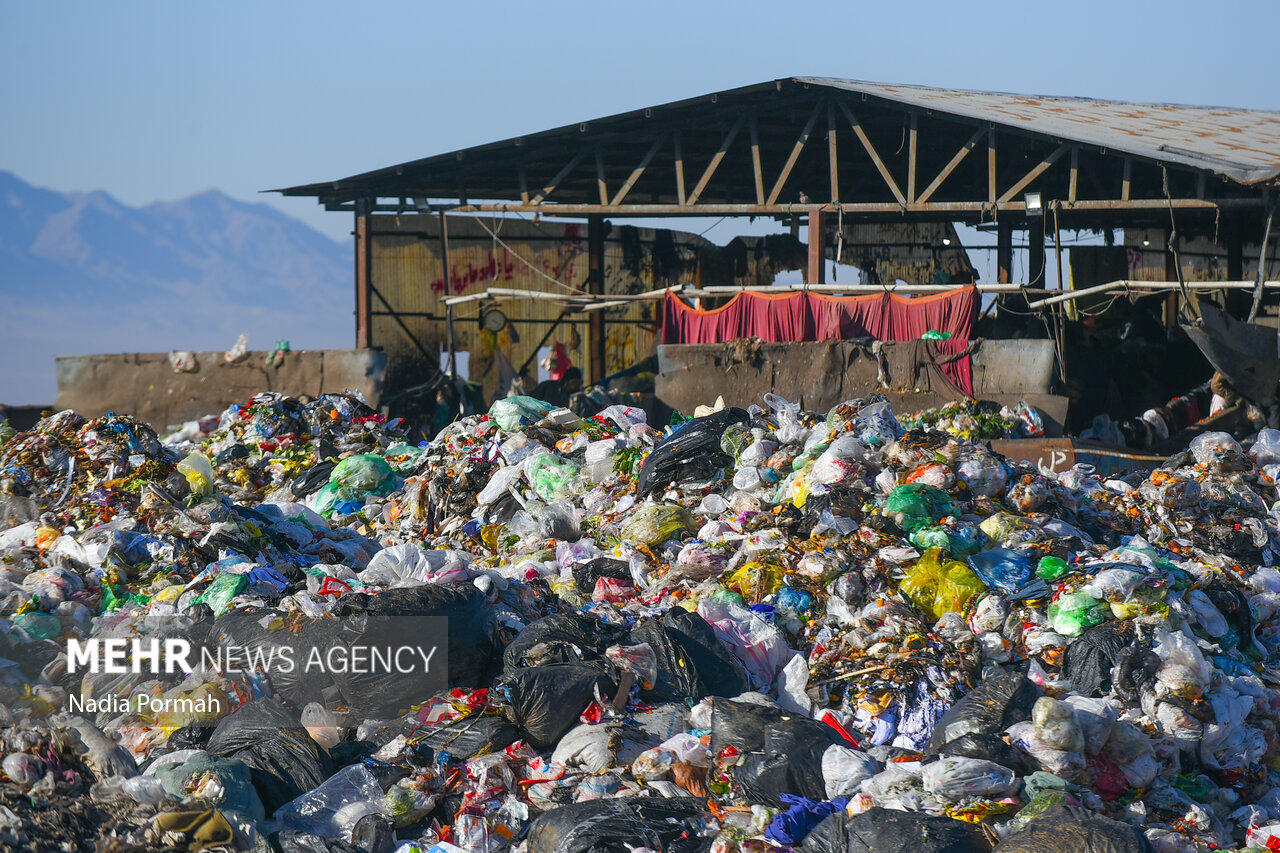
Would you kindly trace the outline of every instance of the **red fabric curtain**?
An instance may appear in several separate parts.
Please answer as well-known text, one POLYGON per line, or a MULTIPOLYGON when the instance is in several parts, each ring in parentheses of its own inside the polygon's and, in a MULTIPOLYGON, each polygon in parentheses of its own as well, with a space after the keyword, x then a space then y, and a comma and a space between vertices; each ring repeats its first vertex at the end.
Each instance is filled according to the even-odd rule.
POLYGON ((868 337, 888 341, 917 341, 927 331, 951 332, 951 340, 939 342, 934 351, 944 374, 961 392, 973 393, 969 356, 946 360, 967 348, 978 303, 976 288, 962 287, 932 296, 909 298, 890 293, 853 297, 839 297, 800 292, 774 295, 743 291, 721 308, 709 310, 694 309, 672 294, 666 294, 663 309, 662 344, 718 343, 741 337, 757 337, 766 342, 793 342, 868 337))

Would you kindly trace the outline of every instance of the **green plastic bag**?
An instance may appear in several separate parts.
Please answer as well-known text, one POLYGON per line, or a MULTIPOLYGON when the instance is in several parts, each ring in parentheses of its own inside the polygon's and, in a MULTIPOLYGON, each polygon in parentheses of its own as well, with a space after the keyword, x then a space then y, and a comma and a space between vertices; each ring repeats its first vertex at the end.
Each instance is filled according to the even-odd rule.
POLYGON ((14 627, 23 630, 32 640, 41 640, 50 639, 59 635, 63 629, 60 620, 56 615, 37 610, 33 610, 14 616, 11 621, 14 627))
POLYGON ((1107 618, 1108 608, 1106 604, 1083 592, 1073 592, 1061 596, 1049 606, 1048 613, 1054 632, 1070 637, 1078 637, 1088 629, 1102 623, 1107 618))
POLYGON ((930 329, 921 336, 920 340, 939 341, 950 340, 953 335, 949 332, 941 332, 936 330, 930 329))
POLYGON ((621 527, 621 535, 624 540, 638 542, 650 547, 655 547, 674 537, 697 530, 697 524, 687 510, 677 505, 656 505, 642 508, 634 513, 621 527))
POLYGON ((1040 560, 1037 566, 1036 571, 1037 576, 1044 580, 1049 581, 1055 580, 1069 572, 1069 567, 1066 561, 1061 558, 1051 555, 1047 555, 1040 560))
POLYGON ((945 491, 933 486, 916 483, 896 486, 884 501, 883 513, 905 531, 910 534, 921 528, 932 524, 943 518, 958 515, 958 506, 945 491))
POLYGON ((217 578, 197 597, 197 601, 208 605, 213 611, 216 617, 220 616, 229 608, 232 601, 244 588, 248 582, 244 574, 223 574, 217 578))
POLYGON ((526 475, 535 493, 543 500, 549 503, 558 500, 566 494, 570 483, 579 473, 579 465, 548 452, 534 457, 527 462, 526 475))
POLYGON ((100 606, 101 612, 112 612, 128 605, 145 606, 150 599, 146 596, 140 596, 131 592, 121 583, 119 592, 110 585, 104 582, 101 587, 100 606))
POLYGON ((384 455, 386 459, 396 472, 403 474, 411 473, 416 466, 421 456, 427 452, 426 448, 400 444, 389 448, 384 455))
POLYGON ((489 411, 490 418, 505 432, 513 432, 528 424, 535 423, 557 407, 551 404, 528 396, 516 396, 495 400, 489 411))
POLYGON ((356 489, 382 496, 388 495, 395 488, 396 476, 390 465, 382 456, 375 454, 357 454, 341 460, 330 474, 330 484, 356 489))
POLYGON ((965 563, 955 560, 943 560, 943 549, 935 547, 927 550, 914 567, 910 569, 898 589, 916 608, 935 622, 948 612, 961 612, 972 597, 986 590, 985 584, 965 563))

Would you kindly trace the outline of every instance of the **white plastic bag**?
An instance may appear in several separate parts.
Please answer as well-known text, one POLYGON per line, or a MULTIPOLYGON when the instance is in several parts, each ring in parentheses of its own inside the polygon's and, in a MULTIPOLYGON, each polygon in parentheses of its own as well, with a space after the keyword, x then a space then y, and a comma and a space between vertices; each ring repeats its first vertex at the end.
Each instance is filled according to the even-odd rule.
POLYGON ((1017 780, 1014 771, 988 760, 956 756, 945 756, 921 767, 921 777, 924 790, 943 800, 954 802, 973 797, 1001 797, 1011 792, 1017 780))
POLYGON ((828 799, 843 796, 851 796, 859 790, 862 782, 874 776, 879 771, 879 762, 866 753, 836 744, 831 746, 822 755, 822 771, 825 789, 828 799))

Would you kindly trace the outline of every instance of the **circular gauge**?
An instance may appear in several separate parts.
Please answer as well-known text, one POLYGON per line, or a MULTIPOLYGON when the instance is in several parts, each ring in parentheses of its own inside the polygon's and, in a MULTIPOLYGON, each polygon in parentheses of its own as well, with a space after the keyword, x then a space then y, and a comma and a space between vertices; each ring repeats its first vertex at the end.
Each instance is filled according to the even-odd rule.
POLYGON ((505 314, 496 308, 485 310, 481 318, 481 324, 484 329, 494 333, 501 331, 507 325, 508 320, 505 314))

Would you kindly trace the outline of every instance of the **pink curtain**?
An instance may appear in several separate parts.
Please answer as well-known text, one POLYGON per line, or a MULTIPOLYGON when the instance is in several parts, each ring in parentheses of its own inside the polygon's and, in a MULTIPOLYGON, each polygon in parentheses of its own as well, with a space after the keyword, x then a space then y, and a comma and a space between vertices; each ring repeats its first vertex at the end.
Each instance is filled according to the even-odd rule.
POLYGON ((972 393, 971 367, 967 351, 977 306, 977 293, 974 287, 961 287, 932 296, 910 298, 888 293, 854 297, 839 297, 800 292, 773 295, 742 291, 720 308, 708 310, 695 309, 668 292, 663 305, 662 344, 718 343, 741 337, 757 337, 766 342, 792 342, 869 337, 889 341, 916 341, 927 331, 951 332, 951 339, 925 349, 951 384, 967 395, 972 393))

